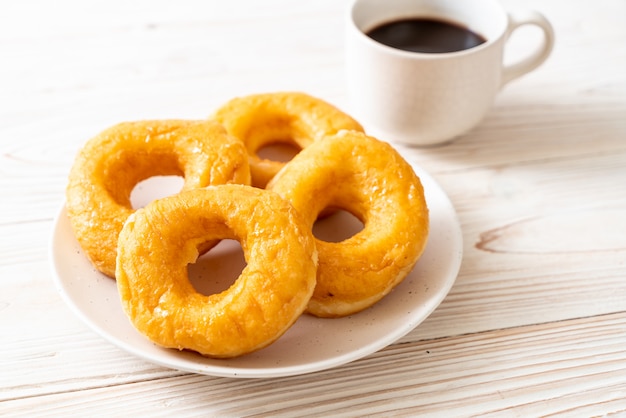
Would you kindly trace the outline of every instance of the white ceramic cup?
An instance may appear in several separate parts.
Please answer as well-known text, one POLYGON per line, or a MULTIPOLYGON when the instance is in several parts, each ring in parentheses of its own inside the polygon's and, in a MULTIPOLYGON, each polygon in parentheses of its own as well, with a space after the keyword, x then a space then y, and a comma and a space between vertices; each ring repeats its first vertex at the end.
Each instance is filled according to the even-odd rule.
POLYGON ((498 0, 355 0, 349 9, 346 36, 346 71, 351 113, 364 125, 368 132, 383 140, 423 146, 445 143, 475 127, 490 109, 499 90, 508 82, 534 69, 546 60, 553 48, 554 36, 552 27, 546 18, 538 12, 529 10, 513 12, 505 10, 498 0), (365 34, 381 24, 408 18, 428 18, 456 23, 484 37, 486 42, 472 48, 456 52, 434 53, 409 52, 381 44, 365 34), (536 25, 543 33, 542 39, 520 61, 505 65, 503 61, 506 41, 515 29, 525 24, 536 25))

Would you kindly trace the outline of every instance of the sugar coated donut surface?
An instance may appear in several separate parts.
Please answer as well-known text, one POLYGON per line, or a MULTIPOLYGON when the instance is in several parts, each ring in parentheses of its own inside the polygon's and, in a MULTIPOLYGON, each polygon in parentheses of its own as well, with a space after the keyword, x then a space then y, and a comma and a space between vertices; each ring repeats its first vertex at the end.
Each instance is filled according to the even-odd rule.
POLYGON ((130 216, 120 235, 117 262, 117 283, 124 310, 136 328, 159 346, 193 350, 210 357, 227 358, 248 353, 266 346, 277 339, 292 325, 305 309, 315 286, 317 257, 313 236, 295 209, 273 192, 242 185, 224 185, 192 190, 154 201, 130 216), (226 290, 218 294, 204 295, 197 292, 188 280, 187 265, 197 259, 199 245, 214 239, 237 239, 241 244, 247 265, 233 284, 226 290))
POLYGON ((108 276, 114 277, 117 239, 125 221, 133 211, 130 198, 133 189, 141 180, 160 175, 178 175, 184 178, 183 190, 206 186, 211 184, 240 183, 249 184, 250 176, 246 150, 241 141, 227 134, 222 126, 212 121, 157 120, 121 123, 104 131, 86 143, 77 156, 70 172, 66 194, 66 206, 74 233, 85 254, 97 269, 108 276))
POLYGON ((287 143, 301 149, 326 136, 334 134, 342 130, 350 130, 363 131, 361 125, 351 117, 334 106, 318 98, 300 92, 277 92, 251 95, 232 99, 216 111, 212 117, 224 125, 229 133, 241 139, 246 146, 250 155, 250 166, 252 177, 252 185, 263 188, 267 183, 283 166, 284 162, 259 157, 258 151, 265 146, 278 143, 287 143))
POLYGON ((304 218, 309 228, 312 228, 321 211, 329 207, 336 207, 351 213, 363 223, 363 230, 340 242, 327 242, 316 239, 319 258, 317 285, 308 307, 308 312, 321 317, 338 317, 358 312, 374 304, 386 295, 407 276, 424 250, 429 230, 428 211, 421 183, 410 165, 388 144, 359 132, 351 131, 338 134, 313 143, 303 150, 276 175, 267 187, 292 203, 304 218))

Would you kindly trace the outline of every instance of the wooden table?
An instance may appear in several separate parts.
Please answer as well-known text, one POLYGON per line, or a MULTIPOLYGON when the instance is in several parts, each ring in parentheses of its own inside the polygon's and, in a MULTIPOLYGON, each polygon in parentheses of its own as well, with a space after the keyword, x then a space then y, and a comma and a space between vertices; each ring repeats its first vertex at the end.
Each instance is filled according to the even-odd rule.
MULTIPOLYGON (((0 416, 106 416, 365 416, 603 416, 626 414, 626 68, 626 4, 623 0, 572 1, 506 0, 508 6, 534 7, 552 20, 558 38, 553 55, 541 68, 506 87, 482 125, 447 146, 410 150, 412 157, 439 182, 456 208, 464 236, 464 259, 455 285, 436 311, 413 331, 389 347, 341 367, 305 375, 266 379, 237 379, 191 374, 156 366, 119 349, 96 334, 69 310, 54 287, 48 253, 53 218, 63 201, 68 171, 79 148, 101 130, 120 121, 153 118, 202 118, 231 97, 258 92, 288 90, 306 91, 349 111, 343 76, 343 20, 348 1, 176 1, 96 2, 30 0, 4 3, 0 9, 0 324, 0 416)), ((520 52, 537 34, 528 29, 510 41, 513 53, 520 52)))

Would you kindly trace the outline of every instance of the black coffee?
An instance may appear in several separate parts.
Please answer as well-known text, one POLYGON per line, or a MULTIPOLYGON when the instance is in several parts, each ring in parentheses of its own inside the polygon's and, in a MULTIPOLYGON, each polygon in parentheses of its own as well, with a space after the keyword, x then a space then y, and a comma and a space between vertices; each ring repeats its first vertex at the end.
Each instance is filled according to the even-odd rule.
POLYGON ((366 33, 369 37, 387 46, 407 51, 429 53, 442 53, 459 51, 469 49, 484 43, 486 39, 465 27, 449 22, 424 18, 414 18, 410 19, 398 20, 383 24, 366 33))

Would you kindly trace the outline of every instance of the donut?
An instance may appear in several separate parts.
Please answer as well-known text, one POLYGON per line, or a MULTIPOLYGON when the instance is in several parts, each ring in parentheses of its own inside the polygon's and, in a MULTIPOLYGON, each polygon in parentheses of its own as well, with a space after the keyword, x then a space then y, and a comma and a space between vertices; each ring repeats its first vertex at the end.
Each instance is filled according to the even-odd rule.
POLYGON ((156 200, 131 215, 120 234, 117 259, 117 284, 123 308, 137 330, 158 345, 169 348, 193 350, 207 357, 228 358, 252 352, 268 345, 281 336, 304 311, 315 286, 317 257, 313 236, 293 207, 275 193, 249 186, 230 184, 186 191, 166 198, 156 200), (232 285, 224 292, 208 295, 199 294, 188 280, 187 265, 197 259, 202 243, 217 239, 237 239, 241 244, 247 265, 232 285))
POLYGON ((66 206, 72 229, 84 253, 97 270, 114 278, 117 239, 125 221, 134 210, 130 200, 131 191, 141 180, 160 175, 179 175, 184 177, 183 190, 231 182, 249 184, 250 176, 246 150, 241 141, 227 134, 222 126, 213 121, 156 120, 120 123, 105 130, 87 142, 78 154, 70 171, 66 191, 66 206))
POLYGON ((389 144, 356 131, 344 131, 310 145, 293 158, 267 185, 267 189, 277 193, 292 204, 305 220, 308 227, 312 228, 321 211, 328 207, 342 209, 352 214, 363 223, 363 230, 340 242, 326 242, 316 238, 319 261, 316 288, 306 311, 318 317, 339 317, 353 314, 369 307, 381 299, 403 280, 413 267, 424 250, 429 231, 429 216, 422 185, 412 168, 389 144))
POLYGON ((223 124, 228 132, 242 140, 248 149, 250 160, 250 167, 253 186, 264 188, 269 180, 280 170, 285 163, 260 157, 258 151, 268 145, 282 143, 292 145, 299 150, 324 137, 345 130, 363 131, 362 126, 351 117, 332 105, 322 100, 300 92, 277 92, 273 93, 256 94, 235 98, 225 104, 215 112, 212 118, 223 124))

